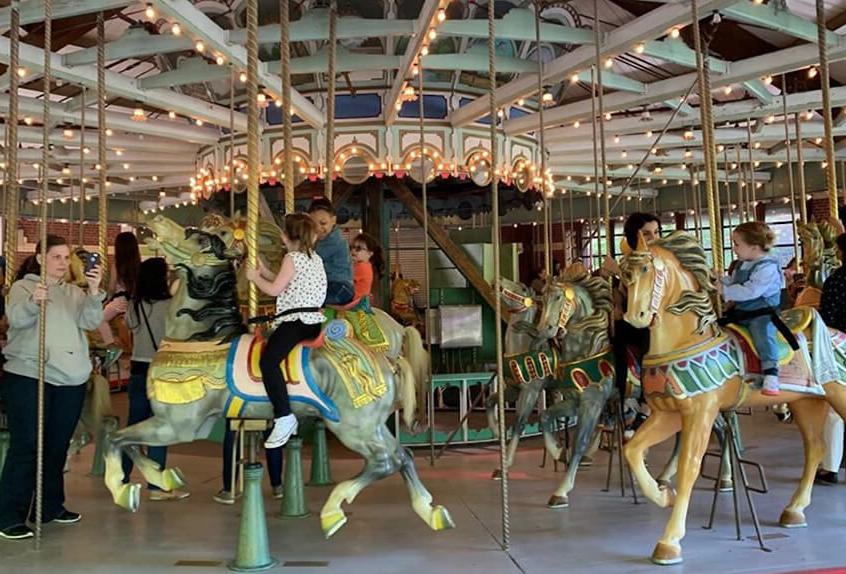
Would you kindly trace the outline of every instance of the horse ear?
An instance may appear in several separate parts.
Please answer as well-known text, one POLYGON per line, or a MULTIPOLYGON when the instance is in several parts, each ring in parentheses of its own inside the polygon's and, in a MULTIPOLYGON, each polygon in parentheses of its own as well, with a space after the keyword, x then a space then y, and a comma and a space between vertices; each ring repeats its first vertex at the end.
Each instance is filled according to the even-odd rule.
POLYGON ((623 256, 628 256, 631 252, 632 250, 626 238, 624 236, 620 243, 620 251, 623 256))
POLYGON ((635 250, 640 252, 644 252, 648 251, 647 243, 644 237, 642 232, 638 231, 638 241, 637 246, 635 250))

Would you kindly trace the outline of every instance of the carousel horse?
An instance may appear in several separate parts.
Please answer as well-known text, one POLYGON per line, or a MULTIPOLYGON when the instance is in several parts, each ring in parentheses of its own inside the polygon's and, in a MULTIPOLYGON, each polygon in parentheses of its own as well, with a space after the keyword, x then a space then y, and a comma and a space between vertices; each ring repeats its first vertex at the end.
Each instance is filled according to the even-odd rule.
POLYGON ((843 232, 843 226, 836 218, 828 221, 802 223, 798 223, 798 231, 803 250, 803 260, 802 265, 807 281, 807 285, 796 297, 795 306, 810 306, 818 308, 825 280, 841 265, 836 252, 836 237, 843 232))
POLYGON ((804 511, 810 503, 815 472, 825 450, 822 434, 829 403, 840 416, 846 416, 846 335, 827 329, 814 309, 800 308, 783 315, 802 345, 794 353, 782 339, 781 393, 773 398, 760 393, 760 362, 743 328, 719 328, 711 298, 715 292, 714 276, 703 249, 689 234, 678 232, 648 244, 641 238, 636 249, 627 253, 622 262, 622 278, 628 289, 628 307, 624 319, 637 328, 651 328, 650 348, 644 360, 642 386, 652 414, 624 447, 624 454, 645 496, 661 507, 673 507, 670 519, 651 556, 656 564, 674 564, 682 561, 681 546, 690 499, 714 422, 721 411, 731 411, 739 407, 789 403, 802 436, 805 449, 804 468, 800 483, 780 517, 780 524, 787 528, 807 526, 804 511), (649 473, 644 462, 644 451, 681 430, 677 492, 661 487, 649 473))
MULTIPOLYGON (((234 263, 243 259, 244 245, 228 226, 209 225, 187 230, 159 215, 148 224, 156 235, 155 246, 166 256, 178 276, 165 327, 165 336, 150 366, 148 389, 154 417, 109 435, 106 450, 106 485, 117 505, 135 512, 139 506, 140 484, 122 484, 121 451, 128 453, 147 481, 169 492, 186 484, 181 472, 176 468, 161 469, 141 453, 139 445, 164 446, 205 438, 221 415, 230 418, 272 419, 272 411, 257 368, 263 341, 247 333, 238 306, 234 263)), ((411 416, 408 407, 415 391, 412 370, 404 359, 392 365, 385 354, 373 352, 362 343, 348 337, 351 328, 342 321, 332 321, 317 340, 300 343, 279 366, 286 371, 292 410, 298 416, 321 417, 342 443, 365 458, 364 470, 353 479, 341 482, 333 489, 321 512, 321 527, 328 538, 348 521, 340 504, 353 501, 360 491, 373 482, 399 471, 407 483, 414 511, 435 531, 455 526, 446 508, 432 505, 432 497, 419 478, 410 452, 399 446, 384 422, 400 400, 406 417, 411 416)))
POLYGON ((413 298, 415 294, 419 293, 421 286, 416 280, 403 278, 399 275, 393 282, 391 288, 391 314, 402 324, 406 326, 417 327, 422 327, 422 324, 415 309, 413 298))

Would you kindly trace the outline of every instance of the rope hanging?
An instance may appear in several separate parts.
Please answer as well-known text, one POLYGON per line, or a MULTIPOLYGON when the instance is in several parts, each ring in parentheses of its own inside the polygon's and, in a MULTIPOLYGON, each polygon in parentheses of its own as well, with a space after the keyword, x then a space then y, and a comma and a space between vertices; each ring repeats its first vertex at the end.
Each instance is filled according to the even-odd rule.
POLYGON ((97 91, 98 161, 100 166, 99 173, 98 230, 98 249, 102 257, 102 270, 104 274, 108 269, 108 243, 107 228, 108 216, 106 144, 106 108, 105 57, 105 21, 103 12, 99 12, 97 16, 97 91))
POLYGON ((794 254, 797 264, 797 270, 801 269, 801 261, 799 255, 799 247, 797 234, 796 217, 795 191, 789 129, 788 123, 790 118, 787 113, 786 90, 786 77, 782 73, 782 100, 783 122, 785 138, 785 144, 787 164, 791 217, 791 223, 793 236, 794 254))
MULTIPOLYGON (((541 40, 540 25, 542 5, 542 0, 536 0, 534 17, 536 46, 537 74, 538 128, 538 147, 540 171, 540 186, 544 220, 544 246, 543 265, 548 277, 552 275, 551 255, 551 197, 547 197, 546 180, 546 154, 545 143, 543 87, 543 64, 541 56, 541 40)), ((492 121, 495 121, 495 116, 492 116, 492 121)), ((495 163, 492 169, 496 167, 495 163)))
POLYGON ((746 220, 753 221, 757 220, 756 209, 757 202, 756 197, 755 167, 753 159, 753 152, 751 120, 747 118, 747 145, 749 168, 749 188, 746 195, 747 201, 747 215, 746 220))
MULTIPOLYGON (((289 214, 295 211, 293 154, 292 143, 292 109, 290 66, 290 0, 280 0, 281 58, 281 66, 283 133, 284 159, 284 191, 285 213, 289 214)), ((259 128, 256 119, 255 132, 250 132, 250 142, 259 128)), ((257 95, 257 89, 253 86, 255 93, 249 96, 255 101, 257 95)), ((256 218, 258 211, 256 196, 256 218)), ((258 159, 258 147, 255 152, 258 159)), ((258 0, 248 0, 252 3, 258 0)), ((258 177, 256 172, 256 183, 258 177)))
MULTIPOLYGON (((602 258, 601 223, 601 215, 599 183, 599 162, 597 118, 596 103, 596 71, 595 65, 591 67, 591 103, 593 151, 594 192, 596 196, 596 221, 594 226, 594 231, 597 235, 598 239, 597 245, 598 267, 602 265, 601 256, 602 258)), ((592 210, 592 199, 588 199, 589 210, 592 210)), ((591 254, 592 256, 593 236, 591 234, 591 254)))
MULTIPOLYGON (((259 213, 259 179, 258 100, 258 44, 257 40, 258 14, 257 0, 248 0, 247 5, 247 102, 248 106, 247 131, 247 157, 248 167, 246 240, 248 264, 250 268, 256 267, 258 259, 257 248, 257 232, 259 213)), ((258 315, 258 290, 256 284, 250 281, 248 299, 249 316, 258 315)), ((292 213, 293 207, 288 211, 288 187, 293 181, 286 177, 286 213, 292 213)), ((284 69, 283 71, 283 117, 286 117, 289 104, 284 100, 284 69)), ((287 10, 283 15, 283 21, 287 22, 287 10)), ((288 27, 283 23, 283 37, 288 27)), ((287 0, 282 0, 284 7, 287 8, 287 0)), ((283 60, 285 47, 287 43, 283 41, 283 60)), ((289 151, 286 147, 286 157, 290 157, 289 151)), ((283 70, 287 64, 283 62, 283 70)), ((291 198, 293 205, 293 194, 291 198)))
MULTIPOLYGON (((498 161, 497 129, 496 124, 497 113, 495 93, 497 85, 496 76, 495 53, 496 40, 495 33, 495 8, 493 0, 488 0, 488 35, 487 42, 489 85, 489 104, 491 159, 491 197, 493 258, 494 272, 494 289, 497 294, 501 292, 500 248, 501 238, 501 227, 499 209, 499 178, 496 168, 498 161)), ((505 385, 503 365, 502 332, 502 311, 500 302, 497 297, 495 308, 496 371, 497 379, 497 400, 500 452, 502 532, 502 550, 508 550, 510 546, 510 517, 508 480, 509 476, 506 459, 505 396, 504 398, 505 385)), ((541 107, 544 103, 538 102, 541 107)))
POLYGON ((610 193, 608 189, 606 154, 604 122, 605 118, 604 107, 604 93, 602 77, 602 67, 600 47, 601 43, 601 36, 598 6, 598 0, 594 0, 594 36, 596 63, 596 90, 598 95, 599 131, 600 155, 602 178, 603 203, 606 231, 606 253, 609 257, 613 252, 613 224, 610 207, 610 193))
POLYGON ((807 223, 808 219, 806 195, 805 168, 803 142, 800 114, 796 113, 794 117, 798 168, 797 170, 798 176, 798 197, 799 211, 802 223, 807 223))
MULTIPOLYGON (((424 263, 423 267, 424 291, 426 295, 425 316, 426 346, 431 357, 431 347, 429 335, 432 331, 430 308, 430 288, 429 255, 430 242, 429 237, 428 182, 428 172, 426 168, 425 139, 425 118, 423 69, 422 54, 418 58, 418 91, 419 121, 418 125, 419 133, 421 186, 423 214, 423 235, 424 263)), ((429 429, 430 465, 434 465, 435 450, 434 443, 434 388, 430 386, 428 411, 429 429)), ((431 358, 427 363, 427 375, 430 385, 434 384, 431 374, 431 358)))
POLYGON ((87 88, 83 87, 81 93, 81 103, 80 142, 80 147, 79 152, 80 156, 79 177, 79 184, 80 194, 79 203, 78 238, 78 247, 84 246, 84 221, 86 193, 84 180, 85 160, 85 116, 86 104, 85 100, 87 88))
MULTIPOLYGON (((738 224, 743 221, 742 213, 743 197, 745 182, 744 170, 741 161, 741 154, 739 144, 735 148, 735 162, 737 167, 735 177, 736 175, 736 203, 738 214, 738 224)), ((732 215, 735 210, 731 207, 732 203, 729 196, 729 222, 731 227, 733 228, 734 224, 732 220, 732 215)))
MULTIPOLYGON (((829 66, 827 40, 826 35, 828 31, 826 25, 824 0, 816 0, 816 13, 818 36, 820 78, 822 98, 822 112, 824 124, 824 147, 827 164, 825 171, 827 194, 829 201, 829 208, 830 216, 835 219, 838 217, 838 204, 833 131, 832 111, 830 90, 829 66)), ((805 191, 803 187, 803 205, 805 191)))
POLYGON ((17 226, 19 215, 18 153, 18 125, 19 77, 17 72, 19 67, 20 23, 19 0, 12 0, 10 18, 10 65, 8 71, 10 83, 10 93, 9 112, 7 120, 7 134, 8 138, 7 153, 6 192, 6 208, 5 247, 4 251, 7 264, 5 278, 7 292, 13 282, 17 263, 17 226))
MULTIPOLYGON (((326 137, 325 167, 326 165, 324 196, 331 201, 333 194, 334 155, 335 132, 334 128, 335 108, 336 70, 337 17, 337 8, 335 0, 330 2, 329 17, 328 73, 326 137)), ((422 105, 422 94, 421 96, 421 107, 422 105)))
MULTIPOLYGON (((40 216, 39 235, 41 246, 40 254, 41 258, 40 284, 47 287, 47 253, 48 217, 47 201, 49 190, 50 116, 52 33, 53 0, 44 0, 44 54, 42 90, 43 94, 42 101, 43 126, 42 130, 41 183, 39 197, 40 216)), ((43 482, 44 464, 44 449, 45 431, 44 427, 45 407, 45 383, 47 302, 45 300, 39 307, 38 338, 37 440, 35 506, 35 548, 40 549, 42 534, 42 517, 44 486, 43 482)))
POLYGON ((235 148, 234 110, 235 90, 235 70, 233 66, 230 71, 230 75, 229 130, 230 134, 229 151, 229 179, 230 187, 229 191, 230 209, 230 218, 234 219, 235 215, 235 179, 236 175, 234 154, 235 148))
POLYGON ((697 0, 691 0, 692 23, 698 82, 698 91, 700 99, 700 118, 702 127, 706 182, 706 196, 709 215, 710 233, 713 263, 718 274, 722 274, 723 270, 722 224, 721 215, 717 207, 719 203, 719 192, 717 179, 716 158, 711 107, 710 76, 707 54, 703 52, 700 30, 697 0))

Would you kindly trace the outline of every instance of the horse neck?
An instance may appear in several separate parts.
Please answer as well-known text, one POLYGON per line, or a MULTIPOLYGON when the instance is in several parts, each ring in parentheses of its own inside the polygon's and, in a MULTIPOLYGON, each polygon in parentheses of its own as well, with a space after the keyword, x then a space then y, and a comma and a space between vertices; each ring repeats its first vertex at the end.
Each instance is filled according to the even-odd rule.
MULTIPOLYGON (((595 355, 609 346, 608 327, 607 321, 604 327, 592 327, 582 330, 568 329, 565 333, 557 335, 563 361, 569 361, 595 355)), ((601 313, 607 317, 607 312, 595 310, 592 304, 588 303, 584 312, 572 318, 569 324, 575 324, 593 315, 601 313)))
POLYGON ((662 355, 702 343, 713 337, 715 328, 707 329, 704 334, 697 333, 699 318, 694 312, 688 311, 678 314, 669 311, 668 307, 677 302, 684 291, 699 291, 700 287, 691 273, 683 269, 674 257, 669 257, 664 260, 667 267, 666 276, 665 291, 658 312, 655 324, 651 327, 650 338, 649 356, 662 355))
POLYGON ((527 352, 531 348, 532 338, 529 334, 516 332, 514 328, 516 323, 524 321, 530 323, 534 322, 537 311, 537 307, 533 306, 520 313, 513 313, 509 316, 508 323, 504 337, 504 352, 507 354, 515 354, 527 352))

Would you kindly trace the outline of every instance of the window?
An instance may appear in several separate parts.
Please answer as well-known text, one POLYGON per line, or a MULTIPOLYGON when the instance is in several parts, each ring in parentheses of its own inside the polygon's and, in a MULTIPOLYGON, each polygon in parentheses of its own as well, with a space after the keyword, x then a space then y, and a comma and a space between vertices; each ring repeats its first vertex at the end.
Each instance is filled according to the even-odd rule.
POLYGON ((779 203, 769 204, 765 207, 765 220, 776 235, 775 245, 771 252, 779 261, 781 266, 785 267, 794 256, 794 227, 791 222, 793 218, 791 209, 789 204, 779 203))

